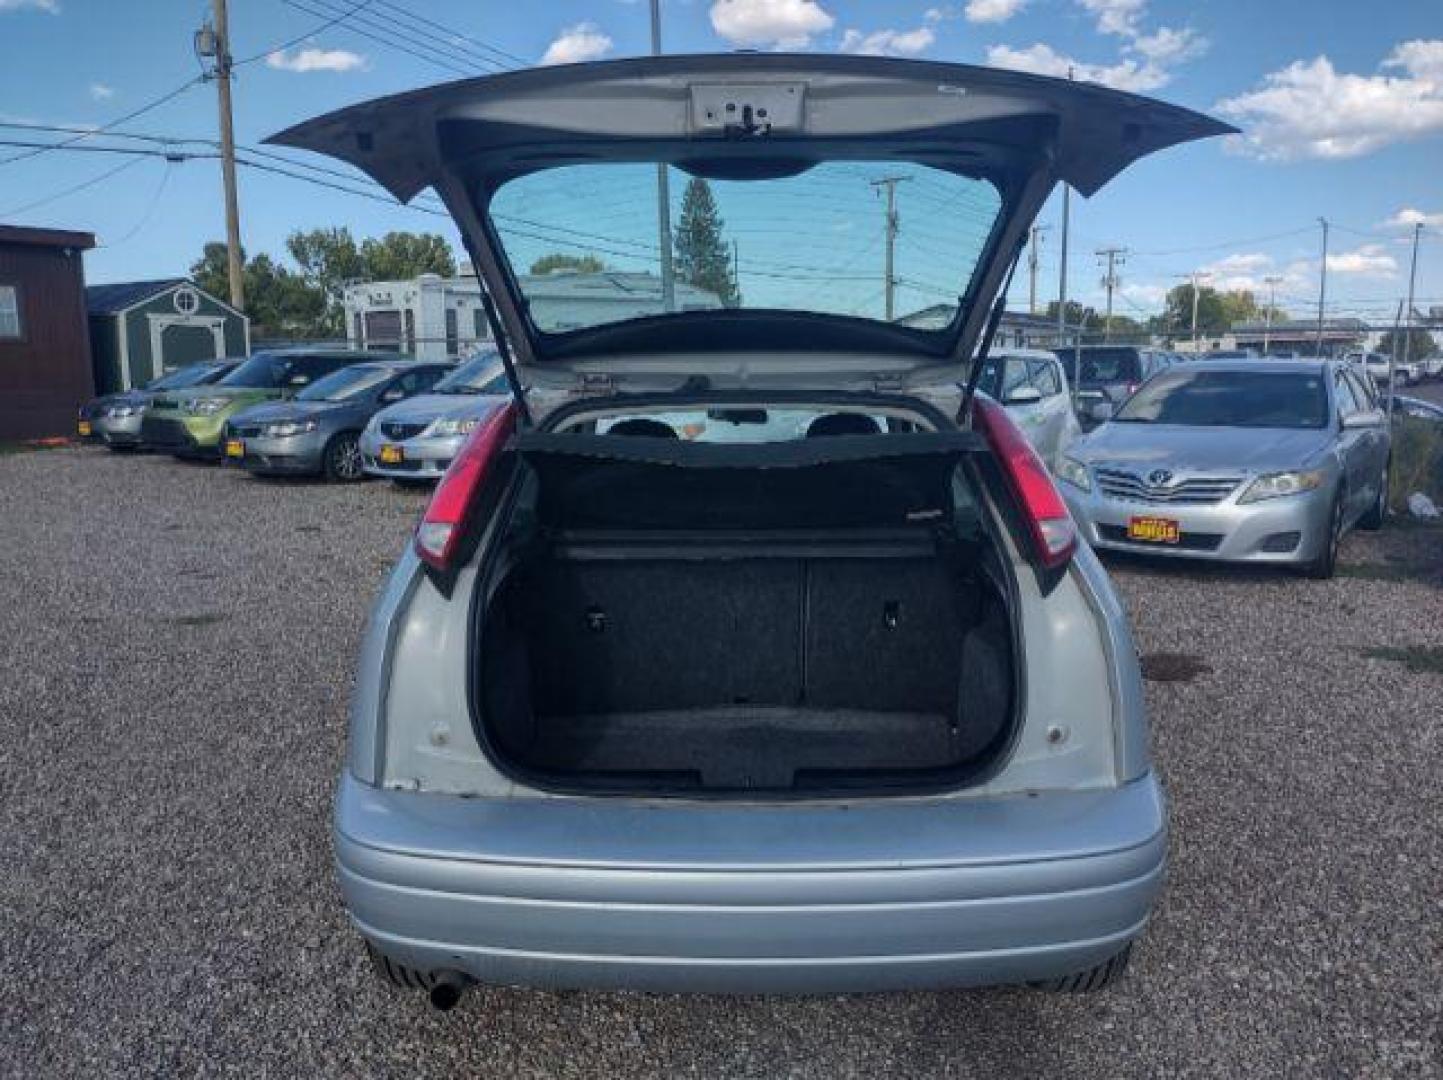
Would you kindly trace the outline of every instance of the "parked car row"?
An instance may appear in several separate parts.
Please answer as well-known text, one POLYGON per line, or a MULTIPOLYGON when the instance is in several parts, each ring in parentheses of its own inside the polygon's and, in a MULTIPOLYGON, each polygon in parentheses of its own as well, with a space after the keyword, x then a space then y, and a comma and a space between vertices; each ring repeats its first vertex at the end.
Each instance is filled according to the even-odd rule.
POLYGON ((169 372, 143 388, 98 398, 81 407, 77 430, 81 438, 118 450, 147 449, 195 459, 222 460, 259 475, 315 475, 338 481, 355 481, 368 474, 404 481, 433 481, 445 471, 467 433, 509 393, 498 358, 484 353, 460 365, 416 361, 394 354, 333 349, 284 349, 258 352, 247 359, 208 361, 169 372))

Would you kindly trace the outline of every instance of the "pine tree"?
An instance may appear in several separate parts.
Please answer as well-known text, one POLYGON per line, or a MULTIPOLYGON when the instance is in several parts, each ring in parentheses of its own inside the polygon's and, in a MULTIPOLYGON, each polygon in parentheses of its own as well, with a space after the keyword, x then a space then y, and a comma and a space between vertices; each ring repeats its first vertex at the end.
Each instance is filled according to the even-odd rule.
POLYGON ((675 271, 679 280, 716 294, 727 308, 740 306, 741 297, 732 278, 728 248, 722 234, 724 226, 709 184, 704 179, 697 177, 690 180, 684 193, 680 218, 675 235, 675 271))

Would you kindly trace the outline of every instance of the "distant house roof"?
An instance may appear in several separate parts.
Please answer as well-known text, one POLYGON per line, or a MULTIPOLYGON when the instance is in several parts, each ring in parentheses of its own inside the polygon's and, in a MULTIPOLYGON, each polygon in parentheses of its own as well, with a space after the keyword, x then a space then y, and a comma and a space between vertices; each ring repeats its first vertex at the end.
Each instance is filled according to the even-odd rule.
POLYGON ((87 309, 90 315, 101 315, 116 314, 145 301, 176 286, 186 282, 186 278, 171 278, 167 279, 88 286, 86 290, 87 309))
POLYGON ((91 233, 64 230, 35 228, 7 225, 0 225, 0 244, 25 244, 61 248, 74 248, 87 251, 95 246, 95 238, 91 233))

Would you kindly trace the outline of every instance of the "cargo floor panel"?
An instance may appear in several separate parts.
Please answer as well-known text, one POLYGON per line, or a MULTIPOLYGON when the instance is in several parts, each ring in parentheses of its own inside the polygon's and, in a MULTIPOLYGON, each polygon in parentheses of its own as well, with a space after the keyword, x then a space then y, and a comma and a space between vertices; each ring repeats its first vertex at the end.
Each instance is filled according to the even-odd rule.
POLYGON ((800 785, 808 776, 865 771, 901 771, 930 768, 957 755, 957 726, 941 714, 880 713, 741 706, 667 712, 555 718, 548 722, 527 756, 540 769, 600 774, 661 773, 711 789, 782 789, 800 785))

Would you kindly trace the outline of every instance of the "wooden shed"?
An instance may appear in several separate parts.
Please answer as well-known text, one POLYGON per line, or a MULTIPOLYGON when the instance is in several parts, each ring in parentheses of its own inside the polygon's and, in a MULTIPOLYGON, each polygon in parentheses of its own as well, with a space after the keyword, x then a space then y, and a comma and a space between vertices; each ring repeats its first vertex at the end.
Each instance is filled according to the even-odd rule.
POLYGON ((167 279, 92 286, 86 290, 96 387, 102 394, 140 387, 168 371, 197 361, 249 354, 249 318, 184 278, 167 279))
POLYGON ((90 233, 0 225, 0 440, 36 438, 72 434, 78 405, 94 395, 84 296, 83 252, 95 246, 90 233))

